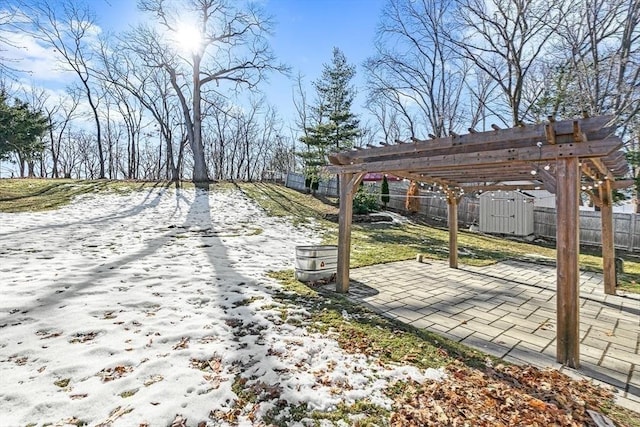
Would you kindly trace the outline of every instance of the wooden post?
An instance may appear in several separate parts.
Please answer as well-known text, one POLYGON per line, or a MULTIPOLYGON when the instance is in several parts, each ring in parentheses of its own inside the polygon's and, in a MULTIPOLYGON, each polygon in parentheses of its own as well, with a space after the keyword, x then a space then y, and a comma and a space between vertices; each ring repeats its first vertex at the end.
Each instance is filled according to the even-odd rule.
POLYGON ((580 177, 579 160, 575 157, 557 160, 557 192, 556 196, 557 212, 557 344, 556 358, 558 362, 573 368, 579 368, 579 259, 579 211, 580 177))
POLYGON ((458 269, 458 246, 457 242, 458 228, 458 198, 453 194, 447 194, 448 214, 449 242, 449 260, 450 268, 458 269))
POLYGON ((603 183, 599 188, 601 204, 601 224, 602 246, 603 270, 605 294, 616 295, 615 249, 614 240, 612 190, 610 180, 605 179, 603 183))
POLYGON ((338 251, 337 267, 336 292, 341 293, 347 293, 349 289, 349 285, 350 281, 349 277, 350 259, 351 237, 351 230, 353 206, 353 197, 357 186, 365 174, 361 173, 356 174, 350 173, 344 173, 340 175, 339 185, 340 197, 339 222, 338 251))

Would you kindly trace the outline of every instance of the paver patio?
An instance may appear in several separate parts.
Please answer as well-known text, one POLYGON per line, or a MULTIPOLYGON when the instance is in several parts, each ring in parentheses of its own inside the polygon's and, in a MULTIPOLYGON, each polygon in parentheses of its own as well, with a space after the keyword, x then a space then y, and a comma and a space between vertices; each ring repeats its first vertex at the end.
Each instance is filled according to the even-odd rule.
POLYGON ((552 266, 511 260, 484 267, 462 266, 458 269, 450 269, 447 262, 431 260, 422 263, 412 260, 378 265, 351 270, 349 298, 387 316, 420 328, 426 329, 514 363, 557 368, 568 374, 587 377, 615 387, 619 403, 640 412, 640 294, 604 295, 601 273, 581 272, 580 297, 580 311, 581 369, 575 370, 562 366, 555 361, 556 343, 556 269, 552 266))

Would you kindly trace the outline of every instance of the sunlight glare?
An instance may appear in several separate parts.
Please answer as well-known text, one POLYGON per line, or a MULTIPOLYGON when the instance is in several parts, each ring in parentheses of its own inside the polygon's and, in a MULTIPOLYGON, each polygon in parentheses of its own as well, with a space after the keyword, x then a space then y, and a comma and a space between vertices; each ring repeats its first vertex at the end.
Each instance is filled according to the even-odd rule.
POLYGON ((198 52, 201 46, 202 37, 198 29, 194 26, 186 25, 182 25, 178 30, 176 34, 176 43, 179 48, 185 51, 190 53, 194 53, 198 52))

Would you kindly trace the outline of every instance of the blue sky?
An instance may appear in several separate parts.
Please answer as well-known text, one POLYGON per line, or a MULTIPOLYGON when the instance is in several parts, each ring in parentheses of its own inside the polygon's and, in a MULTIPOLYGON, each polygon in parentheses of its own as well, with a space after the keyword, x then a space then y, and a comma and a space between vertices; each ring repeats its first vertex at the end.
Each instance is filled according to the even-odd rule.
MULTIPOLYGON (((292 78, 302 72, 307 84, 319 77, 322 69, 322 65, 331 61, 333 47, 341 48, 349 62, 357 67, 357 73, 354 82, 360 92, 353 108, 357 112, 361 114, 365 96, 364 73, 361 66, 365 59, 373 53, 373 41, 381 10, 386 0, 262 0, 260 3, 267 14, 273 17, 275 24, 272 47, 279 60, 290 66, 292 78)), ((93 0, 99 22, 105 31, 119 31, 124 30, 139 19, 134 0, 93 0)), ((292 100, 293 81, 281 75, 272 74, 268 83, 262 86, 271 104, 276 106, 286 122, 293 119, 294 111, 292 100)), ((313 91, 309 88, 308 92, 309 100, 313 100, 313 91)))

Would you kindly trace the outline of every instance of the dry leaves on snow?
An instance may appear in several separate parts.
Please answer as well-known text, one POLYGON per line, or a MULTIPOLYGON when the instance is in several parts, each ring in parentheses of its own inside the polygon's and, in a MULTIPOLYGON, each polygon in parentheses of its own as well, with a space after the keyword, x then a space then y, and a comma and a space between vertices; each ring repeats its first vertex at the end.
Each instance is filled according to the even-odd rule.
POLYGON ((97 375, 100 376, 103 382, 108 382, 120 378, 133 371, 133 367, 126 365, 119 365, 112 368, 106 368, 100 371, 97 375))
POLYGON ((397 398, 394 406, 398 408, 391 416, 391 426, 513 426, 517 425, 538 426, 596 426, 586 410, 598 408, 598 403, 612 398, 612 393, 585 381, 575 381, 553 369, 540 370, 532 367, 524 367, 499 365, 482 372, 460 364, 449 365, 447 378, 441 381, 429 381, 422 384, 411 383, 408 389, 397 398))
POLYGON ((190 337, 182 337, 180 341, 176 344, 173 346, 173 350, 184 349, 188 348, 189 345, 188 344, 190 340, 190 337))

